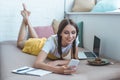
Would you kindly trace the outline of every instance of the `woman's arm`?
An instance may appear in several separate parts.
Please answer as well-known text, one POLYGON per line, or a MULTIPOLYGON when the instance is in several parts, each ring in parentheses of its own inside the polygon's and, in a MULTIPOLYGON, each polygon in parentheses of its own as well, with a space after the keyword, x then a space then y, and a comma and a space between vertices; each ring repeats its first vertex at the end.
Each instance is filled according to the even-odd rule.
POLYGON ((56 61, 51 61, 47 63, 47 64, 55 66, 64 66, 68 64, 70 60, 54 60, 56 61))
MULTIPOLYGON (((48 64, 43 61, 45 61, 47 57, 47 53, 46 53, 43 51, 41 51, 38 56, 34 64, 34 65, 35 68, 39 68, 51 71, 56 73, 65 74, 71 74, 75 72, 77 70, 71 70, 70 67, 66 66, 62 66, 52 65, 48 63, 48 64)), ((58 64, 59 62, 59 64, 63 63, 64 64, 68 63, 68 61, 63 61, 59 60, 61 61, 57 61, 55 62, 54 60, 54 64, 58 64)))

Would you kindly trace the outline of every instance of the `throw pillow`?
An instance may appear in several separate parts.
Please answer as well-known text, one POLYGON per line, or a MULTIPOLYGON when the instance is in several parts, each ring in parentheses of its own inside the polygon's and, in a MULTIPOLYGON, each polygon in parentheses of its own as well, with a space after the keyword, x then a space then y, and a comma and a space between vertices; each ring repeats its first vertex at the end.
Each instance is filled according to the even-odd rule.
POLYGON ((38 26, 33 28, 35 29, 35 30, 39 38, 43 38, 43 37, 47 38, 54 34, 53 27, 51 26, 38 26))
POLYGON ((54 19, 52 23, 53 29, 55 34, 57 34, 58 29, 60 22, 55 19, 54 19))
POLYGON ((80 44, 79 42, 78 46, 83 48, 83 21, 82 21, 77 24, 79 29, 78 37, 80 44))
POLYGON ((23 52, 33 55, 38 55, 45 43, 47 39, 45 38, 32 38, 28 39, 25 43, 24 48, 22 50, 23 52))
POLYGON ((91 11, 95 4, 95 0, 75 0, 74 3, 72 10, 74 12, 87 12, 91 11))
POLYGON ((116 9, 120 8, 120 4, 119 6, 120 3, 120 0, 102 0, 98 2, 94 7, 91 12, 104 12, 118 10, 116 9))

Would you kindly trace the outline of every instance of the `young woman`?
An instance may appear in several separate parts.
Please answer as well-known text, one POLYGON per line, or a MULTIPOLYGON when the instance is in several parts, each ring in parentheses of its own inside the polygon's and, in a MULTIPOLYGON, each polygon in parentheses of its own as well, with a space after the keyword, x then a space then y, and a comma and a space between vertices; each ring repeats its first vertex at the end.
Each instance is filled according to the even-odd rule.
MULTIPOLYGON (((78 47, 77 47, 79 42, 77 38, 78 32, 78 28, 76 24, 70 19, 66 19, 62 20, 59 26, 59 27, 58 31, 56 35, 52 35, 52 36, 48 38, 44 45, 42 49, 39 53, 39 55, 38 55, 36 60, 33 66, 36 68, 39 68, 51 71, 55 73, 66 74, 71 74, 75 72, 76 71, 76 67, 73 66, 72 68, 67 66, 68 62, 73 58, 77 58, 78 52, 78 47), (45 61, 47 58, 47 57, 51 59, 55 59, 56 60, 52 61, 46 63, 45 61)), ((30 37, 34 38, 38 38, 38 37, 34 30, 31 26, 30 22, 28 18, 29 18, 30 12, 26 10, 25 4, 24 6, 23 4, 24 9, 21 13, 23 17, 23 19, 19 34, 17 43, 18 47, 23 48, 26 40, 26 29, 28 29, 29 35, 30 37)))

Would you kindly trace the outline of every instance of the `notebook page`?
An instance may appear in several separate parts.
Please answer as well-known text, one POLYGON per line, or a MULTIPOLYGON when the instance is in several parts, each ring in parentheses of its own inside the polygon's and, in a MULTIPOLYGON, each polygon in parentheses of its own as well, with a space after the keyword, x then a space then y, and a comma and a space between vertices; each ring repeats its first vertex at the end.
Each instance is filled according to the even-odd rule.
POLYGON ((31 67, 26 66, 19 68, 11 71, 14 73, 21 74, 25 75, 23 74, 27 75, 30 75, 43 76, 47 74, 52 73, 52 72, 46 70, 33 68, 31 67))

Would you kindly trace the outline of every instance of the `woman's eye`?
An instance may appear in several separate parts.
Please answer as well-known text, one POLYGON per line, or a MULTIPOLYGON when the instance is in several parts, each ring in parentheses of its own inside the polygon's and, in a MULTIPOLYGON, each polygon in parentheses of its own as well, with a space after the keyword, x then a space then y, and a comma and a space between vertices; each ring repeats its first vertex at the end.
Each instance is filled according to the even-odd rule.
POLYGON ((63 32, 66 34, 69 34, 69 32, 67 31, 63 32))
POLYGON ((77 32, 73 31, 72 30, 72 34, 75 34, 77 32))
POLYGON ((75 34, 77 32, 75 31, 70 32, 68 31, 63 32, 66 34, 72 33, 70 34, 75 34))

